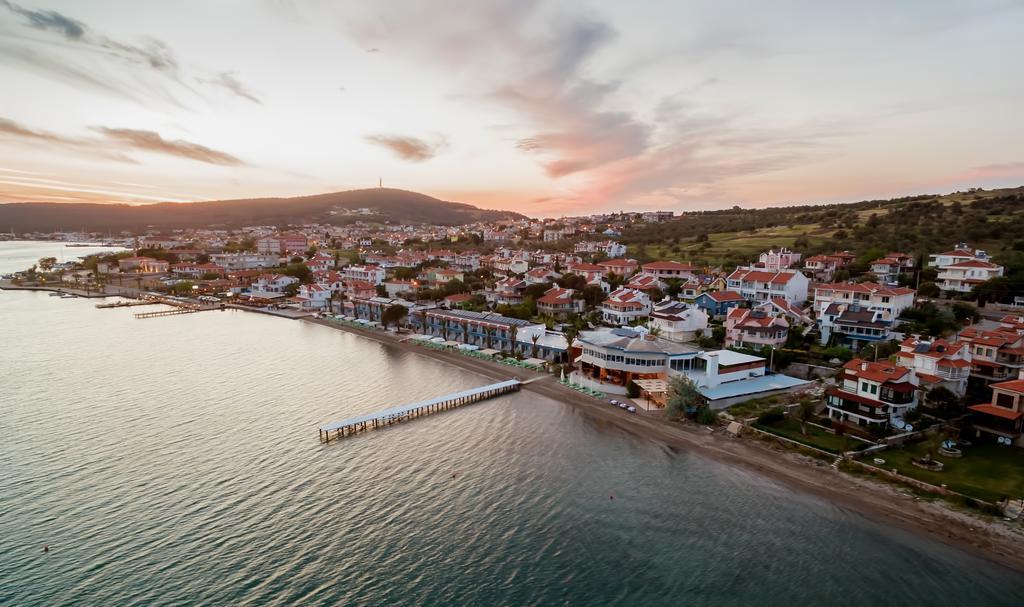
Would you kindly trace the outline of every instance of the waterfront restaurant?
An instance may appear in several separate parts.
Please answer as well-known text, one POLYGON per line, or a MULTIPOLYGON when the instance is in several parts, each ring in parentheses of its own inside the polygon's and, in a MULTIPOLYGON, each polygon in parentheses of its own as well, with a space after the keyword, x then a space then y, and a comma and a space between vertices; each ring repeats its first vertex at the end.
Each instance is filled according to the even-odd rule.
POLYGON ((764 358, 727 350, 704 351, 691 345, 671 341, 651 335, 642 326, 633 329, 621 328, 581 332, 574 349, 580 349, 571 378, 573 382, 610 394, 625 395, 630 382, 634 382, 655 402, 664 402, 666 394, 658 394, 654 386, 663 386, 665 391, 672 377, 682 375, 693 381, 707 404, 714 409, 721 409, 746 400, 786 392, 810 382, 780 374, 768 374, 764 358))

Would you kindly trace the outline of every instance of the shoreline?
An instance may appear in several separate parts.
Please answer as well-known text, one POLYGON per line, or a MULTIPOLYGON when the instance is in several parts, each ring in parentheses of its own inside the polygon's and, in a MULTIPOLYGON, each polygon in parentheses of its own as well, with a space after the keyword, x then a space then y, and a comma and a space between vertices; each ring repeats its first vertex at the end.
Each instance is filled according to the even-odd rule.
POLYGON ((779 484, 825 499, 840 508, 874 522, 898 526, 1018 572, 1024 572, 1024 531, 972 513, 955 510, 940 500, 923 499, 893 485, 841 472, 818 460, 771 448, 759 441, 727 436, 721 432, 690 424, 668 422, 650 415, 625 413, 598 400, 565 388, 550 374, 510 368, 495 363, 450 352, 429 349, 399 340, 397 336, 377 330, 361 329, 321 319, 304 318, 303 321, 343 331, 392 347, 422 355, 495 380, 509 379, 513 376, 546 378, 526 384, 521 388, 570 406, 587 416, 590 420, 673 450, 683 449, 699 456, 759 474, 779 484))

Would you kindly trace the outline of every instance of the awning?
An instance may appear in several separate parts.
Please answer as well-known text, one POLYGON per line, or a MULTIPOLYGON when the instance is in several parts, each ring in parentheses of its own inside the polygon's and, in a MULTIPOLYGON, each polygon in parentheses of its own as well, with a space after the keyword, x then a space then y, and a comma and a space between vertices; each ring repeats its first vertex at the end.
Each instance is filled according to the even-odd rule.
POLYGON ((486 356, 493 356, 500 353, 499 352, 499 351, 494 349, 486 348, 488 349, 483 349, 479 350, 479 353, 486 356))
POLYGON ((522 361, 524 363, 528 365, 538 366, 542 366, 546 365, 546 361, 542 359, 536 358, 529 358, 522 361))

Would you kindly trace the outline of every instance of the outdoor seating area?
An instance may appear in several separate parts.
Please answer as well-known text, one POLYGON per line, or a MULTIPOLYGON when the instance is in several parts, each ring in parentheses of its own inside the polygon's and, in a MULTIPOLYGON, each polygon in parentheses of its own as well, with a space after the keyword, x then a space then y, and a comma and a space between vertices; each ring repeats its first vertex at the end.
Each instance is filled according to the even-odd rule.
POLYGON ((542 359, 532 358, 520 360, 513 357, 503 357, 499 351, 492 349, 482 349, 478 346, 451 341, 447 341, 440 337, 417 334, 408 338, 411 342, 430 349, 454 351, 466 356, 492 361, 511 366, 541 372, 546 371, 547 362, 542 359))

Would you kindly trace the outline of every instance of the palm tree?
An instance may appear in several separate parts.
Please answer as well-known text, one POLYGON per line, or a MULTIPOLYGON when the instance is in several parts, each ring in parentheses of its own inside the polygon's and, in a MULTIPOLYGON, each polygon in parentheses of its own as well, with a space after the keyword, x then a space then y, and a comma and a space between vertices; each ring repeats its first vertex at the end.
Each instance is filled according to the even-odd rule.
POLYGON ((800 400, 797 415, 801 425, 801 433, 805 435, 807 434, 807 423, 815 418, 816 410, 816 405, 809 397, 805 397, 800 400))
POLYGON ((463 320, 461 324, 462 332, 462 341, 465 343, 470 343, 469 336, 469 325, 468 320, 463 320))
POLYGON ((536 358, 537 354, 537 343, 540 337, 539 333, 536 332, 531 335, 532 347, 532 357, 536 358))
POLYGON ((518 343, 518 326, 513 325, 510 330, 510 348, 513 354, 515 354, 518 343))

